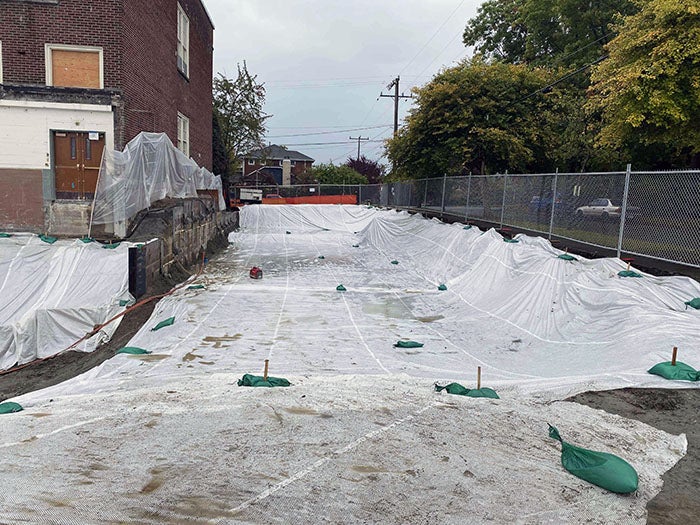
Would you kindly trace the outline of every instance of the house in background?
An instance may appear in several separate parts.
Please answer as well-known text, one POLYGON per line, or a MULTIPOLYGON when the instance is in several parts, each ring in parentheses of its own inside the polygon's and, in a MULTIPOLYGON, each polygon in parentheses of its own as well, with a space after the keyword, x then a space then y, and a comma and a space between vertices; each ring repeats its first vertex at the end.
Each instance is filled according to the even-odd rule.
POLYGON ((198 164, 208 169, 212 168, 212 84, 213 24, 201 0, 92 0, 0 0, 0 229, 76 234, 89 216, 103 149, 120 149, 141 131, 166 132, 174 144, 198 164))
POLYGON ((241 157, 242 167, 242 179, 245 184, 268 184, 289 185, 295 182, 296 177, 311 169, 315 160, 297 151, 289 150, 279 145, 269 145, 269 146, 252 151, 241 157))

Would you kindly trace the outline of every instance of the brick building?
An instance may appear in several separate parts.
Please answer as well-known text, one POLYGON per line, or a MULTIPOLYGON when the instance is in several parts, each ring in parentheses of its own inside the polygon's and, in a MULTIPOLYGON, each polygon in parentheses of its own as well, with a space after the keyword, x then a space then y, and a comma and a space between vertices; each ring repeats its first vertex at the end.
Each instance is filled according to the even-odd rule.
POLYGON ((253 150, 242 157, 241 161, 242 167, 242 178, 245 183, 253 182, 257 173, 259 182, 289 185, 294 183, 296 177, 311 169, 314 159, 297 151, 290 150, 277 145, 270 145, 264 148, 253 150))
POLYGON ((166 132, 175 145, 201 166, 212 169, 212 83, 213 25, 202 0, 41 0, 0 0, 0 229, 50 231, 54 216, 67 204, 84 209, 93 196, 103 148, 120 150, 141 131, 166 132))

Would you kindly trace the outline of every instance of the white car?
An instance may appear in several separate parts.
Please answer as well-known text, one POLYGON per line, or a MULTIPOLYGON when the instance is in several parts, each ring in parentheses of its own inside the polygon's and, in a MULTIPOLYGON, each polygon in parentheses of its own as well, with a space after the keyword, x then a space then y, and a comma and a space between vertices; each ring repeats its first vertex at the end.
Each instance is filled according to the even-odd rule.
MULTIPOLYGON (((622 211, 622 207, 614 204, 609 199, 601 198, 597 198, 587 205, 577 208, 575 213, 577 217, 593 217, 605 219, 612 218, 620 218, 622 211)), ((632 218, 632 216, 639 208, 627 206, 626 218, 632 218)))

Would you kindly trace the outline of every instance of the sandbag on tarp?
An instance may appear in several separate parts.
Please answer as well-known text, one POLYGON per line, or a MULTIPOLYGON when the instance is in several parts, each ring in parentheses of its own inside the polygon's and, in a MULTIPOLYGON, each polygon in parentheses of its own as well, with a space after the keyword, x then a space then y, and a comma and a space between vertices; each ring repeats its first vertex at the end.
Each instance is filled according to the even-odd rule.
POLYGON ((150 330, 152 331, 156 331, 160 329, 174 324, 175 318, 176 317, 171 317, 169 318, 164 320, 160 322, 154 327, 150 330))
POLYGON ((692 308, 700 310, 700 298, 692 298, 694 299, 684 302, 685 306, 686 304, 686 310, 689 305, 692 308))
POLYGON ((79 239, 79 240, 84 243, 91 243, 96 241, 93 238, 86 236, 79 239))
POLYGON ((318 258, 319 259, 323 260, 324 258, 325 260, 325 256, 321 255, 319 255, 318 258))
POLYGON ((659 363, 648 370, 648 373, 660 376, 670 380, 700 381, 700 371, 696 370, 692 367, 679 361, 676 361, 675 365, 670 362, 665 362, 659 363))
POLYGON ((42 235, 38 235, 39 239, 49 244, 54 244, 58 239, 55 237, 50 236, 41 234, 42 235))
POLYGON ((4 232, 0 232, 0 238, 8 238, 12 237, 12 234, 9 234, 4 232))
POLYGON ((123 347, 116 352, 116 354, 122 354, 139 355, 150 354, 151 352, 147 350, 137 347, 123 347))
POLYGON ((196 284, 198 285, 191 285, 187 287, 187 290, 197 290, 204 289, 205 287, 205 286, 201 284, 196 284))
POLYGON ((515 239, 513 239, 503 238, 503 241, 507 243, 519 243, 519 240, 515 239))
POLYGON ((287 387, 292 385, 287 379, 269 376, 265 380, 263 376, 257 376, 250 374, 244 374, 242 378, 237 381, 238 386, 259 387, 287 387))
POLYGON ((574 257, 566 253, 558 255, 558 258, 563 260, 570 261, 576 261, 578 260, 574 257))
POLYGON ((462 229, 464 230, 468 230, 472 228, 472 226, 470 225, 465 225, 462 229))
POLYGON ((424 346, 424 344, 419 342, 413 341, 407 340, 409 341, 398 341, 392 346, 399 348, 419 348, 424 346))
POLYGON ((13 402, 5 402, 0 404, 0 414, 5 414, 19 412, 23 410, 23 408, 20 404, 13 402))
POLYGON ((494 390, 485 387, 478 389, 468 389, 458 383, 450 383, 449 385, 441 386, 435 383, 435 390, 438 392, 444 390, 451 394, 477 398, 480 397, 496 399, 501 399, 494 390))
POLYGON ((343 284, 339 284, 336 288, 337 291, 341 291, 342 292, 347 291, 343 284))
POLYGON ((625 270, 623 271, 619 271, 617 275, 621 277, 627 277, 640 278, 643 276, 642 275, 636 272, 629 270, 625 270))
POLYGON ((441 291, 445 291, 447 290, 447 286, 445 284, 441 284, 438 286, 438 290, 441 291))
POLYGON ((577 477, 598 486, 616 493, 625 494, 636 491, 638 487, 638 475, 636 471, 631 465, 621 458, 609 453, 593 451, 579 447, 563 441, 555 427, 549 425, 549 436, 562 444, 561 461, 565 469, 577 477))
POLYGON ((116 243, 103 244, 102 247, 104 249, 115 249, 119 247, 121 243, 120 242, 116 242, 116 243))

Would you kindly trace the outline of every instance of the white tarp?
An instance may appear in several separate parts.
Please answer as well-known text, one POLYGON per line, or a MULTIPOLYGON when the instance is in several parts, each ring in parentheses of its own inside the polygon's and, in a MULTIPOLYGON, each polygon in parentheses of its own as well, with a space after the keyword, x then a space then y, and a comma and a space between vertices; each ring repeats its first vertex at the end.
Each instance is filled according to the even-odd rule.
POLYGON ((158 523, 191 520, 218 522, 382 522, 386 523, 467 522, 645 523, 645 505, 661 489, 661 475, 684 455, 687 440, 620 417, 558 400, 581 391, 623 386, 685 387, 645 373, 653 364, 668 359, 672 345, 680 348, 683 362, 700 364, 698 311, 684 309, 683 301, 700 294, 700 284, 685 278, 622 279, 615 274, 626 266, 618 260, 564 262, 546 241, 526 237, 509 244, 493 231, 468 230, 410 215, 355 206, 281 206, 246 206, 241 213, 241 230, 230 235, 231 248, 211 263, 200 281, 207 290, 181 290, 159 302, 148 323, 127 344, 154 352, 146 356, 119 355, 71 381, 17 398, 27 411, 3 417, 4 474, 0 482, 0 504, 9 520, 44 519, 64 524, 81 519, 158 523), (547 422, 556 425, 569 442, 622 456, 640 472, 640 489, 632 496, 617 496, 571 476, 559 464, 559 445, 547 437, 547 422), (477 365, 483 368, 483 385, 498 390, 501 400, 473 399, 434 393, 433 383, 455 381, 474 388, 477 365), (270 373, 293 381, 291 389, 250 389, 235 386, 244 373, 262 374, 263 360, 270 359, 270 373), (403 337, 425 343, 422 349, 397 349, 391 345, 403 337), (250 280, 248 270, 256 264, 264 269, 263 280, 250 280), (153 332, 156 323, 173 316, 174 324, 153 332), (335 291, 342 282, 348 292, 335 291))
POLYGON ((197 190, 218 190, 218 209, 225 209, 222 191, 222 182, 220 177, 199 166, 174 146, 166 134, 141 132, 127 144, 123 152, 112 150, 105 150, 103 157, 97 184, 92 220, 92 224, 117 224, 135 216, 139 211, 148 208, 152 202, 168 197, 176 198, 197 197, 197 190))
MULTIPOLYGON (((10 238, 0 238, 0 369, 6 369, 14 365, 53 355, 69 346, 124 308, 119 301, 131 299, 128 290, 128 248, 126 243, 112 249, 103 249, 99 243, 84 243, 78 240, 61 240, 49 245, 32 234, 17 234, 10 238)), ((102 342, 109 339, 119 323, 114 322, 102 329, 99 333, 76 346, 75 350, 92 351, 102 342)))

